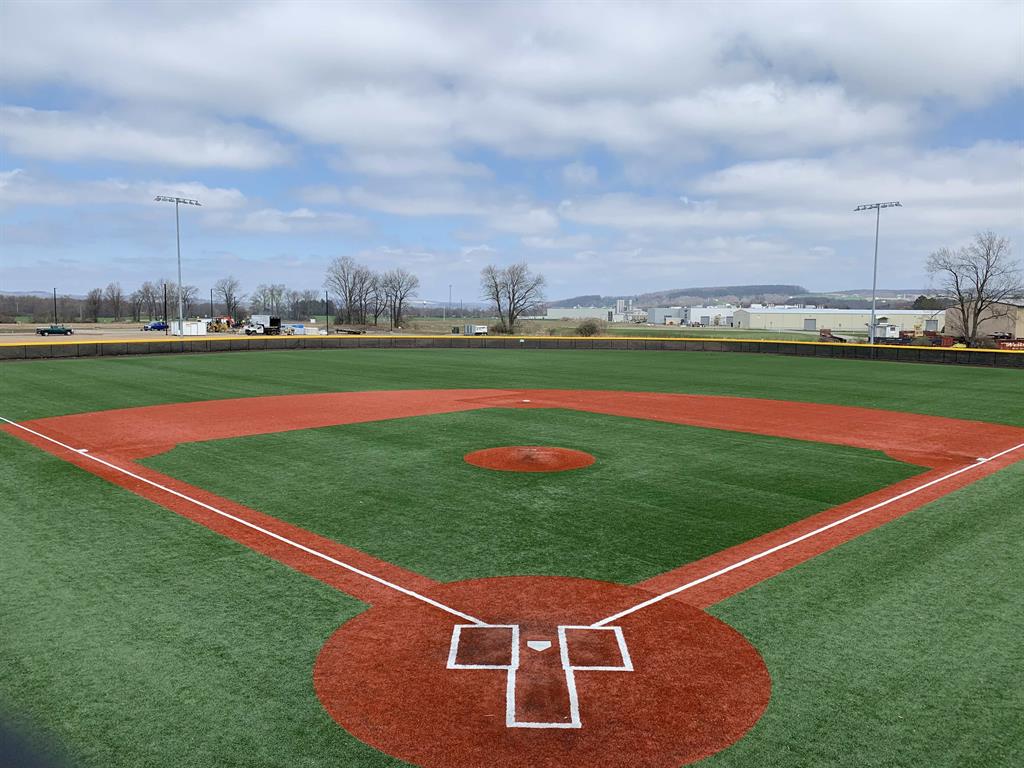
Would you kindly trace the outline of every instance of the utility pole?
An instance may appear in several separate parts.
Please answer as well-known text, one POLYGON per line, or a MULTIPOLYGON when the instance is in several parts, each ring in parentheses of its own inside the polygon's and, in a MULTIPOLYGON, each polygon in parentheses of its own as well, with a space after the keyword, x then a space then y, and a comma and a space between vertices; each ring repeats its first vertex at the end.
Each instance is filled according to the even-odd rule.
MULTIPOLYGON (((180 236, 180 227, 179 208, 180 204, 202 206, 198 200, 169 196, 159 195, 154 198, 155 201, 166 202, 173 202, 175 206, 177 255, 178 289, 178 333, 184 336, 183 321, 183 301, 182 282, 180 236)), ((165 323, 166 321, 166 307, 165 309, 165 323)))
POLYGON ((869 343, 874 345, 875 337, 876 315, 877 270, 878 264, 878 249, 880 218, 880 211, 882 208, 897 207, 902 207, 901 203, 897 201, 891 201, 860 205, 855 208, 855 212, 870 210, 876 210, 876 227, 874 251, 874 260, 872 290, 871 310, 869 330, 869 343))
POLYGON ((53 305, 54 325, 58 325, 57 312, 57 303, 56 290, 57 289, 53 288, 53 305))
MULTIPOLYGON (((170 331, 170 326, 167 322, 167 284, 165 281, 163 284, 163 313, 165 328, 165 336, 169 335, 170 331)), ((183 334, 183 328, 182 331, 183 334)))
POLYGON ((329 291, 325 291, 325 328, 330 334, 329 308, 329 291))
POLYGON ((210 317, 212 321, 214 314, 213 289, 211 287, 210 292, 210 317))

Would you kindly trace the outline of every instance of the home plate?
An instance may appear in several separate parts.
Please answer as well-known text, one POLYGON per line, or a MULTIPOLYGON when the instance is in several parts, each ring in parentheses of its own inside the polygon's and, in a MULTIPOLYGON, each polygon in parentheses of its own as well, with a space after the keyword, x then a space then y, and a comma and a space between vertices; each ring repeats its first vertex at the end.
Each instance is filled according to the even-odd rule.
POLYGON ((614 628, 597 628, 593 623, 649 598, 651 593, 634 587, 575 578, 523 576, 480 579, 436 585, 428 595, 480 619, 473 625, 421 601, 397 601, 374 606, 343 624, 325 643, 313 670, 314 690, 333 720, 367 745, 422 768, 674 768, 704 759, 738 741, 761 718, 771 696, 771 680, 761 655, 739 632, 706 612, 677 600, 665 600, 622 618, 614 628))

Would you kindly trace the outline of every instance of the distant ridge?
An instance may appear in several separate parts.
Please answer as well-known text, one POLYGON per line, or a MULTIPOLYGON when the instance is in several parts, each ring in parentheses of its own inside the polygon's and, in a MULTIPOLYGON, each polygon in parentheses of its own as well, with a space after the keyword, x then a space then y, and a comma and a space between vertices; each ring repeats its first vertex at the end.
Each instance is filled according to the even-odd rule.
POLYGON ((810 293, 803 286, 787 284, 754 284, 752 285, 709 286, 672 289, 635 295, 604 296, 594 294, 576 296, 546 303, 548 307, 559 308, 578 306, 609 306, 619 299, 634 299, 641 307, 675 302, 680 304, 684 300, 707 300, 736 301, 756 299, 780 301, 790 296, 810 293))

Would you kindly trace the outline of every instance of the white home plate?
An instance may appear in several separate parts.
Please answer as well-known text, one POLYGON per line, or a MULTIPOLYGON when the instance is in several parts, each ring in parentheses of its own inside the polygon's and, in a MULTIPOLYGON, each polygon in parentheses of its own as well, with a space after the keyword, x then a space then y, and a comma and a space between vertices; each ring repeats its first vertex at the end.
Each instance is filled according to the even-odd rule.
POLYGON ((527 646, 531 649, 535 651, 542 651, 546 650, 551 647, 552 644, 551 641, 533 640, 527 642, 527 646))

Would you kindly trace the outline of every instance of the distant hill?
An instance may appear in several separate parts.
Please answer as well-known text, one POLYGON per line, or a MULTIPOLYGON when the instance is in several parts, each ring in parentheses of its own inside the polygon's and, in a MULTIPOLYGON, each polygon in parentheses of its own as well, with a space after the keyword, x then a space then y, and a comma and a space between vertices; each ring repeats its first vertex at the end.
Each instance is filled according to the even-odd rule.
POLYGON ((665 304, 682 304, 701 301, 715 300, 719 301, 766 300, 780 301, 789 296, 808 293, 807 289, 798 285, 774 284, 756 284, 755 285, 709 286, 672 289, 635 295, 604 296, 600 295, 581 295, 550 302, 546 305, 553 308, 561 308, 577 306, 609 306, 614 304, 617 299, 634 299, 635 303, 641 306, 655 306, 665 304))

